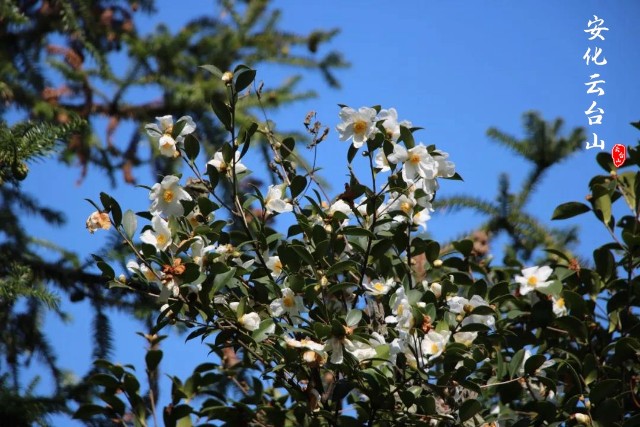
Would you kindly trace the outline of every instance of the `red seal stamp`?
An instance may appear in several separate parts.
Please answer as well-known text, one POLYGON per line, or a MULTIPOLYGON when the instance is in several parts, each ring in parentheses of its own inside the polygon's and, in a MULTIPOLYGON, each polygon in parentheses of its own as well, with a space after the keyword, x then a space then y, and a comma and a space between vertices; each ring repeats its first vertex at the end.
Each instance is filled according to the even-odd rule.
POLYGON ((618 168, 623 165, 626 159, 626 148, 624 145, 620 144, 615 144, 613 148, 611 153, 613 162, 616 167, 618 168))

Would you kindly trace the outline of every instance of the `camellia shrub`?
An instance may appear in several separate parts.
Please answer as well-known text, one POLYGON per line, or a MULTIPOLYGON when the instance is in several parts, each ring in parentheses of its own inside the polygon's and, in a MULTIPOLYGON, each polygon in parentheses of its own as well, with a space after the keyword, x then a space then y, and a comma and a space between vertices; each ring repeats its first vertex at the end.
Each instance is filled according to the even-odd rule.
MULTIPOLYGON (((205 67, 226 84, 226 103, 213 96, 213 111, 228 133, 228 142, 206 163, 197 160, 202 142, 196 138, 197 124, 189 117, 164 116, 145 128, 164 156, 181 157, 191 176, 168 175, 149 188, 150 208, 144 212, 123 211, 115 199, 103 192, 86 224, 90 232, 113 227, 132 251, 127 273, 118 275, 101 257, 95 260, 112 287, 146 294, 158 301, 157 325, 147 335, 146 373, 140 378, 133 368, 98 359, 92 380, 98 394, 94 401, 79 408, 75 417, 89 421, 110 420, 119 425, 147 425, 150 419, 168 426, 213 425, 244 426, 350 426, 439 425, 443 426, 608 425, 640 425, 638 316, 640 281, 634 274, 639 261, 640 231, 638 224, 640 182, 635 171, 619 172, 604 154, 597 156, 607 173, 591 180, 588 203, 570 202, 556 208, 554 220, 592 212, 614 241, 593 251, 593 263, 584 265, 560 251, 549 249, 540 265, 522 265, 515 259, 500 267, 475 253, 472 240, 459 240, 445 247, 424 236, 441 180, 460 179, 446 151, 414 140, 419 128, 400 120, 394 108, 341 106, 336 132, 343 143, 327 142, 335 152, 346 151, 350 179, 342 193, 331 198, 315 176, 316 168, 303 168, 294 139, 277 139, 267 124, 236 122, 236 106, 246 96, 260 97, 260 89, 248 93, 256 72, 243 65, 223 74, 210 65, 205 67), (141 391, 141 380, 154 381, 162 357, 160 332, 172 325, 180 326, 212 353, 186 378, 172 377, 171 404, 159 409, 152 389, 141 391), (251 184, 243 160, 258 136, 272 155, 271 171, 277 182, 265 188, 251 184), (611 206, 625 201, 627 212, 616 221, 611 206), (363 175, 351 167, 357 156, 369 166, 363 175)), ((311 114, 305 121, 314 151, 329 135, 311 114)), ((639 150, 631 148, 625 168, 640 166, 639 150)))

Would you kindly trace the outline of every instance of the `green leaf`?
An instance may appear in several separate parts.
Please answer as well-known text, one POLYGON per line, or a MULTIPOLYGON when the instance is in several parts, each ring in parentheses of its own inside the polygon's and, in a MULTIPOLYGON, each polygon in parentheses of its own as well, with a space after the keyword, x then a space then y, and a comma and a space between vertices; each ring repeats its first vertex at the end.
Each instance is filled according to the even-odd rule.
POLYGON ((111 375, 103 373, 99 373, 91 376, 89 381, 93 384, 106 387, 107 389, 116 390, 120 388, 120 382, 116 378, 111 375))
POLYGON ((274 325, 273 319, 268 318, 261 321, 259 325, 258 329, 254 330, 252 334, 252 337, 258 344, 268 338, 270 331, 274 325))
POLYGON ((122 221, 122 211, 119 205, 115 199, 112 199, 111 210, 112 219, 115 227, 119 227, 121 225, 122 221))
POLYGON ((123 226, 125 234, 129 239, 132 239, 134 235, 137 228, 137 219, 135 214, 132 210, 128 210, 124 212, 123 221, 123 226))
POLYGON ((160 350, 148 350, 145 356, 146 365, 148 370, 151 371, 155 370, 159 364, 163 356, 163 352, 160 350))
POLYGON ((197 201, 197 202, 201 216, 202 215, 206 218, 209 214, 213 212, 219 208, 219 206, 206 197, 200 197, 197 201))
POLYGON ((229 283, 234 276, 237 269, 234 267, 223 273, 215 275, 213 286, 211 292, 211 299, 213 299, 213 295, 215 295, 220 289, 229 284, 229 283))
POLYGON ((344 271, 357 271, 358 264, 352 260, 345 260, 336 263, 329 268, 326 272, 326 276, 331 276, 335 274, 340 273, 344 271))
POLYGON ((293 200, 294 199, 305 189, 307 184, 307 179, 303 176, 301 175, 297 175, 292 179, 290 189, 293 200))
POLYGON ((231 125, 232 117, 230 108, 225 102, 218 98, 214 97, 211 100, 211 105, 214 112, 217 117, 223 125, 227 131, 231 131, 231 125))
POLYGON ((537 354, 531 356, 525 361, 524 368, 525 373, 529 375, 535 375, 536 370, 542 366, 547 360, 544 355, 537 354))
POLYGON ((200 145, 196 137, 192 134, 187 134, 184 141, 184 146, 185 152, 190 160, 195 161, 199 153, 200 149, 200 145))
POLYGON ((470 419, 482 410, 482 406, 479 401, 473 399, 469 399, 463 402, 460 407, 459 412, 460 422, 464 422, 470 419))
POLYGON ((73 419, 79 419, 88 420, 97 415, 108 415, 108 410, 98 405, 92 404, 87 404, 81 406, 73 415, 73 419))
POLYGON ((587 330, 585 324, 578 319, 572 316, 564 316, 556 319, 553 323, 558 327, 569 332, 570 336, 580 338, 587 338, 587 330))
POLYGON ((591 387, 591 391, 589 395, 590 400, 594 404, 598 404, 606 398, 616 394, 620 390, 622 390, 622 384, 620 380, 616 379, 607 379, 594 383, 591 387))
POLYGON ((520 348, 514 355, 509 363, 509 372, 510 378, 515 378, 520 376, 519 372, 522 367, 523 362, 525 354, 525 350, 520 348))
POLYGON ((413 148, 415 145, 415 141, 411 131, 407 128, 404 126, 400 126, 400 131, 401 135, 399 139, 403 141, 404 141, 406 148, 409 149, 413 148))
POLYGON ((452 244, 457 251, 461 253, 464 257, 468 257, 471 253, 473 249, 473 243, 471 240, 465 239, 466 240, 462 240, 454 242, 452 244))
POLYGON ((290 155, 292 154, 295 148, 295 141, 293 138, 289 137, 287 138, 286 138, 282 141, 280 149, 280 153, 283 159, 285 159, 290 155))
POLYGON ((358 147, 357 149, 352 143, 349 147, 348 152, 347 159, 348 157, 348 163, 351 164, 355 156, 358 151, 358 147))
POLYGON ((350 236, 356 236, 367 237, 371 239, 375 238, 374 234, 370 231, 366 229, 356 226, 347 226, 343 228, 342 229, 342 234, 350 236))
POLYGON ((256 74, 255 70, 251 69, 244 65, 238 65, 234 71, 234 85, 236 92, 240 92, 250 85, 254 81, 256 74))
POLYGON ((219 172, 213 165, 209 164, 206 165, 207 174, 209 177, 210 184, 212 189, 215 189, 219 181, 219 172))
POLYGON ((200 65, 199 68, 201 68, 209 72, 219 79, 221 79, 223 74, 223 73, 220 69, 215 66, 210 64, 205 64, 207 65, 200 65))
POLYGON ((440 252, 440 244, 436 241, 431 240, 426 243, 425 250, 425 255, 428 261, 432 264, 433 264, 433 262, 439 258, 440 252))
POLYGON ((349 327, 353 327, 357 325, 360 321, 362 317, 362 311, 357 309, 353 309, 348 312, 348 313, 346 317, 346 323, 349 327))
POLYGON ((598 164, 602 167, 607 174, 617 169, 613 163, 612 157, 610 153, 608 152, 601 152, 596 155, 596 160, 598 164))
POLYGON ((584 203, 576 202, 568 202, 558 206, 554 211, 551 219, 556 220, 567 219, 587 212, 592 209, 584 203))
POLYGON ((593 200, 594 209, 601 214, 601 218, 604 223, 607 227, 611 219, 611 210, 612 200, 607 188, 601 185, 595 185, 593 192, 594 202, 593 200))

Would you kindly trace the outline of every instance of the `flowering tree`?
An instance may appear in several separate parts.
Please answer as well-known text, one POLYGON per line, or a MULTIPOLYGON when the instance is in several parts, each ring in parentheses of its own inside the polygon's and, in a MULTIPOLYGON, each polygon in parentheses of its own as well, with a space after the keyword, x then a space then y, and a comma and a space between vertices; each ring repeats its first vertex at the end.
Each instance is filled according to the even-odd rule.
MULTIPOLYGON (((228 140, 205 165, 199 161, 200 142, 193 134, 198 125, 186 116, 174 121, 167 115, 145 129, 158 140, 161 155, 181 157, 194 176, 168 175, 148 189, 151 204, 148 212, 123 211, 116 200, 103 192, 86 224, 90 232, 115 227, 132 254, 127 273, 118 275, 101 257, 96 263, 112 285, 156 298, 159 309, 156 326, 145 336, 150 346, 145 360, 150 383, 162 358, 160 330, 176 323, 189 329, 188 339, 198 339, 214 354, 195 368, 189 379, 172 378, 171 404, 158 409, 153 391, 143 392, 133 368, 98 359, 99 372, 92 379, 101 400, 79 408, 75 417, 88 420, 109 419, 121 425, 146 425, 149 418, 167 425, 377 425, 637 425, 638 419, 639 330, 637 312, 640 284, 633 274, 639 259, 638 205, 640 185, 636 185, 636 172, 620 173, 600 155, 608 174, 592 179, 589 204, 570 202, 557 207, 553 219, 563 219, 591 211, 616 241, 594 250, 594 266, 581 265, 557 249, 549 249, 547 265, 493 266, 475 263, 470 240, 455 241, 447 252, 420 233, 427 228, 440 179, 460 179, 446 152, 414 141, 415 126, 399 119, 395 109, 341 107, 337 132, 347 151, 350 179, 341 195, 329 197, 310 169, 299 169, 294 139, 276 140, 267 124, 250 123, 239 128, 236 119, 237 102, 254 80, 255 71, 241 64, 231 73, 205 67, 226 83, 227 99, 213 104, 213 111, 228 133, 228 140), (242 162, 257 134, 268 139, 273 169, 280 182, 263 189, 241 190, 241 182, 251 173, 242 162), (614 222, 611 204, 624 199, 632 213, 614 222), (361 177, 351 166, 358 152, 367 160, 369 172, 361 177), (271 220, 288 217, 292 225, 279 232, 271 220), (147 221, 138 232, 138 220, 147 221)), ((315 150, 328 134, 309 116, 305 122, 315 150)), ((640 152, 631 148, 627 166, 640 166, 640 152)), ((260 102, 260 89, 251 94, 260 102)))

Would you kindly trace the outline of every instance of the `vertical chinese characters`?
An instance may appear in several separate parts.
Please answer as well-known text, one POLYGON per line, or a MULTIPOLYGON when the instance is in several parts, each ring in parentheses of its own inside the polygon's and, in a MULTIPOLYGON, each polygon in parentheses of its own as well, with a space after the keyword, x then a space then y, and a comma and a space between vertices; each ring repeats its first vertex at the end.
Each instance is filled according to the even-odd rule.
MULTIPOLYGON (((587 27, 584 32, 589 34, 588 40, 593 41, 606 40, 602 32, 610 30, 604 26, 604 20, 593 14, 593 20, 588 20, 587 27)), ((603 54, 603 49, 598 46, 594 46, 594 48, 588 47, 583 57, 587 66, 594 65, 598 67, 606 65, 607 61, 603 54)), ((584 83, 588 88, 586 93, 594 95, 598 98, 606 93, 602 87, 606 82, 601 77, 600 73, 594 73, 589 76, 589 81, 584 83)), ((583 112, 587 117, 589 122, 589 126, 601 125, 605 112, 604 108, 599 107, 597 101, 593 100, 589 108, 583 112)), ((593 142, 586 141, 586 149, 597 148, 604 150, 605 146, 605 141, 598 138, 597 134, 593 131, 593 142)))

